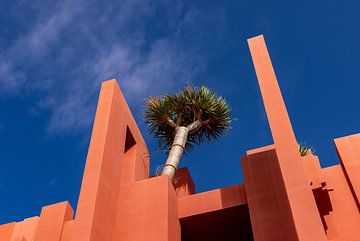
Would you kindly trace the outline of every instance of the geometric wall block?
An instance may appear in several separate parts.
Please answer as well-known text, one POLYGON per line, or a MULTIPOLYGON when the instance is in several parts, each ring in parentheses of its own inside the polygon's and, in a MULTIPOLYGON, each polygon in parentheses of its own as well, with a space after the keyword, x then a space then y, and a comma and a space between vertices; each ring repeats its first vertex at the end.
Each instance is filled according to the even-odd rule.
POLYGON ((61 236, 63 229, 64 223, 72 219, 74 213, 69 203, 67 202, 62 202, 51 205, 43 207, 39 219, 34 237, 34 241, 60 241, 61 236))
MULTIPOLYGON (((288 220, 289 230, 292 230, 288 240, 310 240, 325 241, 326 237, 323 229, 321 220, 317 210, 316 203, 310 187, 308 178, 298 150, 298 146, 281 92, 263 36, 261 35, 248 39, 249 47, 259 85, 275 148, 270 158, 278 165, 278 174, 282 180, 280 188, 288 200, 282 199, 285 210, 285 215, 288 216, 290 211, 292 220, 288 220)), ((274 190, 276 187, 269 187, 274 190)))
POLYGON ((337 240, 356 241, 360 240, 360 214, 351 189, 347 181, 343 171, 340 165, 336 165, 322 169, 322 174, 326 184, 324 189, 318 189, 314 190, 314 194, 316 197, 319 209, 319 212, 323 219, 325 231, 329 240, 337 240))
POLYGON ((13 222, 11 223, 0 225, 0 241, 10 241, 14 228, 15 228, 16 222, 13 222))
POLYGON ((71 240, 71 236, 73 232, 73 226, 74 220, 70 220, 70 221, 65 222, 62 233, 61 237, 61 241, 69 241, 71 240))
POLYGON ((234 241, 276 241, 280 240, 293 241, 360 241, 360 233, 359 197, 360 193, 359 168, 360 152, 360 134, 337 139, 335 143, 343 165, 321 169, 318 158, 310 154, 301 158, 298 152, 298 146, 263 37, 258 36, 249 40, 249 45, 274 142, 273 145, 248 151, 247 156, 241 157, 245 184, 238 184, 201 193, 195 193, 195 186, 189 173, 186 168, 179 169, 172 183, 167 176, 149 177, 149 152, 119 86, 115 80, 106 81, 102 84, 75 217, 69 204, 65 202, 43 207, 40 217, 35 217, 19 222, 0 225, 0 241, 196 241, 200 240, 215 241, 221 240, 234 241))
POLYGON ((217 211, 224 209, 230 208, 247 204, 247 199, 244 185, 237 184, 235 185, 223 188, 211 190, 206 192, 199 193, 178 197, 178 215, 180 219, 181 219, 206 213, 217 211))
POLYGON ((187 168, 185 167, 177 170, 173 179, 173 184, 178 197, 186 196, 195 193, 195 186, 193 182, 192 178, 187 168))
POLYGON ((111 240, 116 226, 118 205, 119 205, 119 196, 122 190, 136 181, 144 179, 148 177, 149 167, 149 152, 118 84, 115 80, 110 80, 102 83, 97 109, 92 132, 91 140, 88 152, 75 220, 73 226, 73 233, 71 237, 71 241, 94 241, 111 240))
POLYGON ((341 161, 342 166, 348 178, 349 184, 352 188, 353 193, 358 205, 359 211, 360 213, 360 204, 359 206, 360 200, 360 134, 354 134, 356 135, 345 136, 347 137, 338 138, 334 140, 338 155, 341 161))
POLYGON ((244 179, 246 192, 254 238, 257 241, 269 241, 288 240, 286 241, 298 240, 296 228, 294 222, 290 205, 275 150, 269 150, 260 152, 241 157, 241 162, 244 175, 244 179))
POLYGON ((324 180, 322 176, 321 168, 319 160, 317 156, 313 155, 314 154, 310 152, 305 156, 301 157, 301 160, 304 166, 305 171, 309 186, 313 189, 316 188, 321 188, 324 184, 324 180))
POLYGON ((16 225, 12 235, 11 241, 15 241, 24 239, 28 241, 32 241, 34 238, 35 232, 38 225, 39 217, 32 217, 34 218, 29 218, 24 220, 24 221, 16 223, 16 225))
POLYGON ((118 203, 117 220, 113 234, 112 240, 141 241, 181 241, 180 236, 180 225, 178 217, 177 202, 177 198, 176 193, 172 184, 167 176, 158 176, 155 177, 139 181, 124 189, 118 203))

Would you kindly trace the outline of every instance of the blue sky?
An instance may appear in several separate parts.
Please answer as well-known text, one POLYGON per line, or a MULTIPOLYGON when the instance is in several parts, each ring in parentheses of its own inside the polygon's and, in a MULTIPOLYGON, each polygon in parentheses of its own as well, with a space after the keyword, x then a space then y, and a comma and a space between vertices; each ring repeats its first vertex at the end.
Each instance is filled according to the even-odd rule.
POLYGON ((358 26, 360 19, 358 1, 167 1, 163 0, 91 1, 49 1, 1 0, 0 5, 0 218, 0 223, 19 220, 39 214, 42 206, 65 200, 76 206, 101 81, 115 77, 121 86, 151 152, 152 157, 152 173, 167 157, 157 150, 157 142, 148 135, 146 126, 142 122, 144 98, 177 90, 190 81, 195 85, 205 84, 227 99, 233 109, 234 122, 231 131, 217 142, 200 146, 182 160, 182 165, 189 168, 198 191, 202 191, 243 182, 239 158, 247 150, 272 143, 270 133, 246 41, 250 37, 260 34, 264 34, 278 79, 298 140, 315 146, 323 167, 339 163, 333 143, 334 138, 360 132, 360 80, 360 30, 358 26))

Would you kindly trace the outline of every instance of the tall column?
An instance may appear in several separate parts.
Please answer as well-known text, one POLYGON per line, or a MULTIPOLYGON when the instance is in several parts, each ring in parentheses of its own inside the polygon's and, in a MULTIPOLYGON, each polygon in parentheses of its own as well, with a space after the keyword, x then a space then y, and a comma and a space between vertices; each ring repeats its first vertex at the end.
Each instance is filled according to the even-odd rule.
MULTIPOLYGON (((285 105, 267 49, 263 36, 261 35, 248 40, 248 42, 263 100, 273 139, 281 177, 283 181, 288 203, 289 203, 297 238, 293 240, 309 241, 318 241, 327 240, 311 189, 308 183, 303 165, 298 152, 298 146, 285 105)), ((268 187, 274 189, 275 192, 277 187, 268 187)))
POLYGON ((125 183, 129 184, 141 179, 147 178, 149 165, 148 158, 148 150, 118 84, 115 80, 110 80, 102 83, 88 154, 78 203, 71 241, 88 241, 113 240, 113 234, 116 224, 118 204, 118 199, 120 190, 125 183))
POLYGON ((180 241, 180 226, 177 213, 177 200, 175 191, 168 177, 157 177, 149 178, 149 152, 124 97, 116 80, 109 80, 102 84, 93 130, 86 163, 75 220, 71 229, 66 231, 66 236, 71 236, 71 241, 153 241, 180 241), (71 235, 67 234, 72 231, 71 235))

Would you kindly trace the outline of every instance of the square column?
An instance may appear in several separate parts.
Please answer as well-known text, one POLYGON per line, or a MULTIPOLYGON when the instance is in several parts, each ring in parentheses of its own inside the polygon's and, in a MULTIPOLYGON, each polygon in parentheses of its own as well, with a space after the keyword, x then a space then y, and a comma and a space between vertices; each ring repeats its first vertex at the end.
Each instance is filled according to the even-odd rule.
MULTIPOLYGON (((275 147, 275 159, 279 167, 278 178, 282 179, 284 191, 284 200, 278 200, 287 204, 291 213, 291 219, 293 229, 288 231, 294 234, 288 240, 311 241, 323 241, 327 240, 317 208, 315 200, 307 178, 303 164, 298 151, 298 146, 278 83, 264 39, 261 35, 248 40, 250 50, 259 84, 275 147)), ((269 185, 268 188, 276 192, 278 187, 269 185)), ((274 221, 276 217, 272 219, 266 220, 261 220, 261 222, 269 222, 274 221)), ((257 239, 256 241, 261 240, 267 239, 257 239)), ((257 203, 261 200, 255 200, 257 203)), ((251 204, 249 200, 249 208, 251 204)))

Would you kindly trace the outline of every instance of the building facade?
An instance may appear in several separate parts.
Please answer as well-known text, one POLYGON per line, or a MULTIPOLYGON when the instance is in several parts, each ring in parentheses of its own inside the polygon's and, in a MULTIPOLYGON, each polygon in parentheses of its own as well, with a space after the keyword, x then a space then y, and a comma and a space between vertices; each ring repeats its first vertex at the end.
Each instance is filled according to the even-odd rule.
POLYGON ((17 222, 0 225, 0 241, 211 241, 215 240, 238 241, 360 241, 360 134, 335 139, 335 144, 341 164, 321 169, 318 157, 311 154, 304 157, 299 156, 297 143, 263 37, 258 36, 248 40, 250 49, 274 143, 268 146, 247 151, 247 156, 240 157, 245 183, 201 193, 197 193, 187 168, 179 169, 172 184, 166 176, 149 177, 149 152, 116 80, 110 80, 103 83, 101 89, 77 207, 76 215, 67 201, 43 207, 40 215, 17 222))

